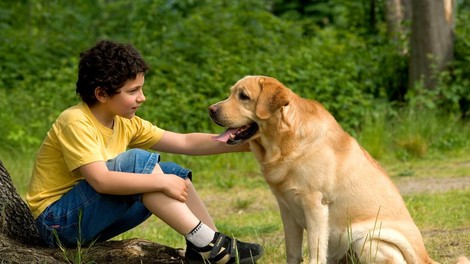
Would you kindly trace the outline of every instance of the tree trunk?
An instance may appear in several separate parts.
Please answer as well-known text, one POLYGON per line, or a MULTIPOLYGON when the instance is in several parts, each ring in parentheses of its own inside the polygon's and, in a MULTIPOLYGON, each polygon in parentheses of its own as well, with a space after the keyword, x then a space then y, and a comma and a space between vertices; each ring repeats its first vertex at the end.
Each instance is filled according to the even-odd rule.
POLYGON ((387 25, 387 30, 389 38, 397 47, 398 53, 402 55, 408 55, 409 50, 408 43, 407 39, 410 31, 410 29, 407 25, 410 20, 411 22, 411 0, 385 0, 385 14, 387 25))
POLYGON ((39 234, 34 224, 33 218, 26 204, 18 194, 9 174, 0 161, 0 233, 21 243, 36 245, 41 244, 39 234))
POLYGON ((412 88, 418 81, 423 81, 424 86, 428 89, 434 89, 437 83, 436 75, 444 69, 453 58, 453 48, 454 12, 455 4, 454 0, 412 0, 412 22, 411 45, 411 55, 409 71, 409 87, 412 88))
POLYGON ((16 190, 8 172, 0 160, 0 263, 118 263, 185 263, 182 250, 169 247, 141 239, 133 239, 118 241, 108 241, 95 244, 89 247, 62 250, 57 248, 48 248, 41 241, 32 216, 29 209, 16 190))

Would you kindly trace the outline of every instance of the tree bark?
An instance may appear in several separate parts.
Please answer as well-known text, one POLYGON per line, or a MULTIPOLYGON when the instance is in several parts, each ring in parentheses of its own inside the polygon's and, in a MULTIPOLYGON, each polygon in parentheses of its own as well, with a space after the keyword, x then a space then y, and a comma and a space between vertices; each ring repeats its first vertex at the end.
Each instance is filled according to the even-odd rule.
POLYGON ((33 218, 28 207, 16 190, 8 172, 0 160, 0 263, 137 263, 185 263, 182 250, 170 247, 142 239, 131 239, 119 241, 111 241, 101 242, 88 247, 70 249, 48 248, 41 241, 37 228, 35 227, 33 218))
POLYGON ((453 58, 453 42, 455 0, 412 0, 412 18, 411 41, 411 56, 409 70, 409 87, 412 88, 418 81, 423 81, 424 86, 428 89, 434 89, 437 83, 436 74, 442 71, 453 58))
POLYGON ((397 50, 399 54, 404 55, 408 55, 409 51, 408 42, 408 37, 410 30, 407 22, 411 21, 411 0, 385 0, 385 14, 387 25, 387 32, 390 40, 397 46, 397 50))
POLYGON ((0 233, 19 242, 32 245, 41 243, 40 241, 39 234, 34 224, 34 221, 29 209, 26 204, 18 194, 9 174, 4 167, 2 162, 0 160, 0 233))

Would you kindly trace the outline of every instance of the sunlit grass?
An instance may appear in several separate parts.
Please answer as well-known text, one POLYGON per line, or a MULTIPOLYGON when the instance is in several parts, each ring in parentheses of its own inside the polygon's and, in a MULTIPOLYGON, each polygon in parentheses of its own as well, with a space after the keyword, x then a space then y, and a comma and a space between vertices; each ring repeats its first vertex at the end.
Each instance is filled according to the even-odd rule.
POLYGON ((433 259, 442 263, 455 263, 455 257, 462 255, 470 256, 470 189, 464 190, 449 191, 445 193, 431 194, 424 194, 405 196, 405 201, 415 222, 420 229, 424 239, 428 252, 433 259))
POLYGON ((470 228, 470 190, 455 190, 444 193, 430 194, 420 194, 404 197, 407 206, 414 220, 418 226, 422 226, 428 229, 452 229, 458 227, 466 227, 470 228))
POLYGON ((5 151, 4 149, 0 149, 0 159, 6 169, 7 169, 18 192, 22 195, 26 194, 26 193, 31 175, 34 161, 34 155, 32 151, 28 153, 23 153, 11 151, 5 151))

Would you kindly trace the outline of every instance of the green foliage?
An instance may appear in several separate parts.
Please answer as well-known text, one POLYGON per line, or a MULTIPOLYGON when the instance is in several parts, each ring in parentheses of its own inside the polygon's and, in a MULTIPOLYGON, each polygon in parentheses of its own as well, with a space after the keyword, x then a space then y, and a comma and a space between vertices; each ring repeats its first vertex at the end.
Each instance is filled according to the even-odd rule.
POLYGON ((470 68, 467 66, 470 65, 470 7, 462 8, 458 14, 458 22, 455 31, 456 31, 455 46, 455 58, 451 70, 442 74, 441 79, 443 88, 441 93, 446 102, 451 106, 459 109, 463 117, 470 118, 470 79, 468 78, 470 75, 470 68))
POLYGON ((377 24, 384 20, 384 2, 380 0, 379 1, 361 0, 352 1, 346 0, 318 0, 314 1, 292 0, 274 0, 271 8, 273 13, 286 19, 299 21, 304 25, 305 29, 314 28, 317 26, 323 27, 330 26, 345 30, 352 30, 363 33, 376 31, 377 24))
POLYGON ((423 106, 419 101, 405 108, 390 107, 388 104, 376 105, 376 111, 371 111, 367 113, 365 119, 361 122, 363 126, 357 137, 359 141, 369 152, 374 157, 378 159, 396 159, 400 161, 404 161, 432 156, 441 156, 445 153, 451 153, 470 148, 470 143, 467 136, 470 135, 470 128, 467 122, 461 120, 458 116, 454 115, 444 114, 439 108, 427 107, 423 106))
MULTIPOLYGON (((385 35, 381 4, 377 5, 374 34, 369 29, 370 18, 360 17, 372 14, 367 1, 318 1, 305 7, 304 13, 294 19, 288 14, 289 7, 278 9, 277 16, 268 11, 274 7, 263 1, 236 0, 172 1, 159 0, 147 1, 20 1, 0 4, 0 37, 4 43, 0 47, 0 101, 2 126, 0 143, 5 148, 26 150, 36 148, 59 113, 79 101, 75 91, 78 54, 102 38, 132 43, 139 49, 151 66, 151 71, 147 74, 145 90, 147 101, 138 114, 165 129, 185 132, 198 130, 209 131, 221 131, 208 119, 207 106, 227 97, 229 87, 245 75, 267 75, 275 77, 302 96, 321 101, 347 130, 356 133, 363 129, 363 121, 369 113, 375 111, 377 104, 394 100, 404 100, 403 95, 406 91, 407 58, 397 53, 395 46, 389 43, 385 35), (311 22, 307 19, 329 18, 330 23, 311 22)), ((469 15, 461 14, 458 29, 459 37, 456 42, 457 60, 451 72, 444 73, 438 101, 435 94, 420 94, 420 98, 435 103, 436 108, 444 106, 447 112, 456 112, 469 95, 467 75, 469 23, 469 15)), ((415 98, 412 93, 407 98, 415 98)))

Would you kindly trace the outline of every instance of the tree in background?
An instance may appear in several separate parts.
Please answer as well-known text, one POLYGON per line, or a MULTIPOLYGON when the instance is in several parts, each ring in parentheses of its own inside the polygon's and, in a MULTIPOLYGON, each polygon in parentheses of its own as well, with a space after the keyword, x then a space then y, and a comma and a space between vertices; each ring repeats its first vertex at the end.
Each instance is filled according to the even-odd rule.
POLYGON ((404 44, 406 39, 409 35, 410 29, 406 25, 407 21, 411 21, 411 0, 385 0, 385 14, 387 26, 387 32, 390 40, 397 45, 397 51, 401 54, 406 56, 409 52, 408 45, 404 44))
POLYGON ((453 60, 454 43, 455 4, 454 0, 412 0, 412 20, 410 46, 411 48, 411 55, 409 65, 409 88, 413 87, 418 82, 423 81, 424 87, 431 90, 437 86, 437 74, 444 70, 449 63, 453 60))
POLYGON ((132 43, 138 47, 149 61, 152 70, 146 79, 147 86, 159 89, 148 89, 148 96, 167 100, 149 100, 140 113, 150 120, 158 120, 159 126, 185 132, 199 130, 216 132, 218 128, 207 120, 206 106, 224 97, 227 87, 242 76, 250 74, 263 74, 277 77, 304 96, 322 101, 341 123, 349 130, 359 131, 364 118, 377 103, 390 105, 395 110, 397 106, 408 107, 410 101, 417 97, 440 109, 442 114, 459 114, 470 117, 470 79, 470 6, 469 1, 455 0, 459 11, 456 18, 454 59, 450 67, 439 75, 439 83, 434 90, 414 89, 409 84, 410 46, 411 0, 229 0, 221 1, 207 0, 195 1, 191 0, 171 1, 163 0, 141 1, 58 1, 36 0, 32 1, 0 1, 0 37, 3 41, 0 50, 0 107, 9 110, 1 112, 0 141, 2 148, 11 151, 36 149, 53 121, 61 111, 77 101, 74 91, 78 53, 99 39, 107 38, 132 43))
MULTIPOLYGON (((292 0, 276 0, 272 4, 274 14, 292 18, 307 17, 307 21, 316 21, 318 26, 324 26, 331 22, 337 26, 346 26, 351 30, 367 29, 371 37, 377 36, 377 24, 383 21, 386 25, 389 41, 395 45, 398 53, 402 56, 404 60, 408 59, 407 81, 405 89, 399 88, 405 92, 411 89, 418 83, 422 82, 424 87, 431 90, 435 88, 438 83, 438 76, 454 59, 454 33, 456 4, 456 0, 360 0, 353 3, 342 0, 322 0, 314 1, 292 0), (340 6, 352 12, 338 11, 340 6), (340 25, 345 19, 347 23, 340 25), (308 17, 318 16, 314 19, 308 17)), ((402 94, 390 98, 395 99, 404 98, 402 94)))

